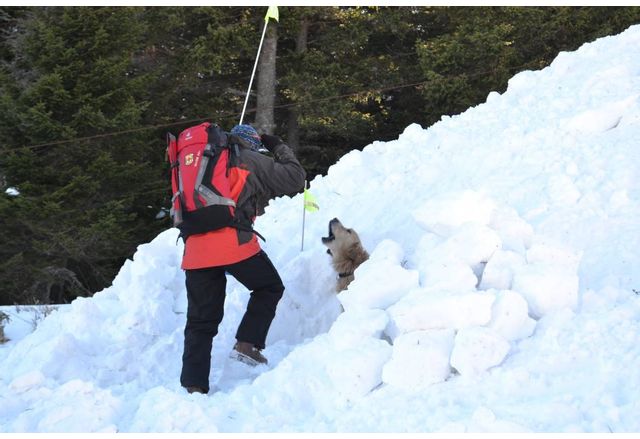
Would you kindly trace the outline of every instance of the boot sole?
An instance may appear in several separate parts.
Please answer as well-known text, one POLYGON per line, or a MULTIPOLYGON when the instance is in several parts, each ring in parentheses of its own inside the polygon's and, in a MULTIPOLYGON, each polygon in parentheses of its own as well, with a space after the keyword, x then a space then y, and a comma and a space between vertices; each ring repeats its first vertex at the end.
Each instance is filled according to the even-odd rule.
POLYGON ((246 355, 236 351, 232 351, 229 356, 229 358, 236 360, 250 366, 254 367, 263 364, 252 358, 246 355))

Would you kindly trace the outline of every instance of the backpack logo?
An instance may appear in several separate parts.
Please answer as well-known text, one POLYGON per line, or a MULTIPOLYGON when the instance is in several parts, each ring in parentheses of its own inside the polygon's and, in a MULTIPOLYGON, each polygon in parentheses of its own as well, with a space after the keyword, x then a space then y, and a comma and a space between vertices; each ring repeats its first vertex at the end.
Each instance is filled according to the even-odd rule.
POLYGON ((185 156, 185 166, 189 166, 193 164, 194 160, 194 154, 192 153, 185 156))

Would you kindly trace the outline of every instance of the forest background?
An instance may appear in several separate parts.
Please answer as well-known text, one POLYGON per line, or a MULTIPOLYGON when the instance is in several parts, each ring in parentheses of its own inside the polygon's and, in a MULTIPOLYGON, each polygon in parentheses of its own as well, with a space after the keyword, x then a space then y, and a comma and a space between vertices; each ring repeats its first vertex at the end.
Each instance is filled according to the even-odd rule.
MULTIPOLYGON (((167 212, 171 197, 164 136, 204 121, 216 122, 228 131, 239 122, 263 28, 266 7, 18 7, 0 6, 0 305, 66 303, 79 296, 89 296, 109 285, 123 263, 139 246, 171 226, 167 212)), ((393 140, 412 122, 428 127, 445 115, 454 115, 484 101, 490 91, 504 92, 509 78, 521 71, 544 69, 560 51, 573 51, 584 43, 619 32, 640 21, 640 7, 323 7, 279 7, 279 21, 270 20, 255 82, 244 119, 263 132, 281 135, 296 151, 311 180, 352 149, 361 149, 375 140, 393 140)))

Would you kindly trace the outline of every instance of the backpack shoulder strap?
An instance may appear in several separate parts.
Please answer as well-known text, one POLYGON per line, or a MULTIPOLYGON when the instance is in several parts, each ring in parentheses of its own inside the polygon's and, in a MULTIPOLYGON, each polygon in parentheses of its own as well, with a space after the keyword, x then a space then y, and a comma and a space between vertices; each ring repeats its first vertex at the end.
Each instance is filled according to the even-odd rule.
POLYGON ((227 134, 216 124, 212 124, 207 128, 208 136, 208 142, 214 149, 228 147, 229 143, 227 134))

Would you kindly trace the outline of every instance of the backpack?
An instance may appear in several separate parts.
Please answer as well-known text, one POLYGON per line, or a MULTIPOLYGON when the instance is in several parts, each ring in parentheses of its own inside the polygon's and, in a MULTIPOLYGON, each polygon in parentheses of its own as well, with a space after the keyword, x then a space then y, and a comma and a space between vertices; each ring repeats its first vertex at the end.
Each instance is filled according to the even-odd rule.
POLYGON ((234 218, 236 204, 231 194, 231 186, 229 180, 229 169, 233 160, 239 155, 237 145, 230 142, 229 137, 218 125, 207 122, 188 128, 181 132, 177 139, 171 133, 167 133, 167 154, 170 165, 171 183, 173 193, 170 212, 174 226, 180 230, 180 234, 185 240, 191 235, 204 233, 226 227, 233 227, 255 233, 251 224, 242 224, 234 218))

